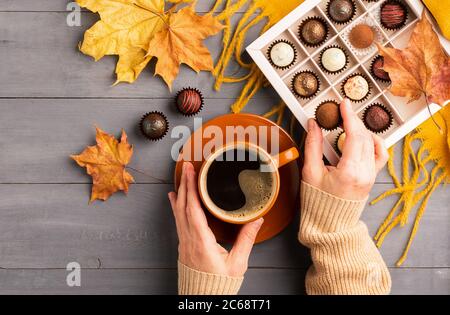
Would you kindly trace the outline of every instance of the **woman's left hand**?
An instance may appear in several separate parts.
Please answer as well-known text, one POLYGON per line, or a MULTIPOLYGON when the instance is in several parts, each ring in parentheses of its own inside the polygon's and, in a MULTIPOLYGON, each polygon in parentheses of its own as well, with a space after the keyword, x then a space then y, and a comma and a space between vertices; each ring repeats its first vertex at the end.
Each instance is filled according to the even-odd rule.
POLYGON ((209 273, 234 277, 239 277, 243 276, 248 268, 248 260, 257 235, 263 222, 263 218, 247 224, 243 226, 231 251, 228 251, 218 244, 214 235, 208 225, 206 217, 201 205, 197 189, 197 177, 192 163, 184 163, 180 186, 178 190, 178 194, 174 192, 169 193, 169 199, 174 213, 179 241, 179 261, 183 264, 193 269, 200 271, 209 273))

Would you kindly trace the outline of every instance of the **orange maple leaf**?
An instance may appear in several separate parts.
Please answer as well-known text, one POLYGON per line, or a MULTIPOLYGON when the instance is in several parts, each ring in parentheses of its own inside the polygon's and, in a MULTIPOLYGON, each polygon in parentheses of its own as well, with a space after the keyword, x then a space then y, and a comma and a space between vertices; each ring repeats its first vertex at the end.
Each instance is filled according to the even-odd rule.
POLYGON ((433 102, 442 105, 450 98, 450 80, 448 74, 450 71, 450 65, 449 58, 444 51, 441 45, 438 37, 424 13, 421 20, 417 24, 414 29, 407 47, 403 50, 384 47, 377 43, 381 55, 384 57, 384 70, 388 72, 392 83, 390 90, 392 94, 403 97, 407 97, 409 102, 417 100, 424 94, 428 102, 433 102))
POLYGON ((120 142, 113 136, 106 133, 99 128, 96 128, 96 139, 97 145, 88 147, 79 155, 72 155, 71 158, 77 162, 80 166, 86 168, 88 174, 92 176, 93 180, 92 192, 90 202, 92 202, 97 199, 102 200, 107 200, 111 195, 120 190, 128 193, 129 184, 134 182, 132 175, 128 173, 125 169, 133 154, 133 147, 127 141, 127 136, 123 129, 120 142))
POLYGON ((198 73, 200 70, 213 71, 213 60, 208 49, 204 45, 202 41, 208 37, 214 35, 223 29, 224 26, 215 17, 210 14, 202 16, 197 15, 191 7, 186 7, 175 13, 170 14, 163 29, 154 35, 149 44, 147 55, 157 57, 158 61, 156 65, 155 74, 160 75, 171 89, 174 80, 179 72, 179 68, 182 63, 186 64, 198 73))

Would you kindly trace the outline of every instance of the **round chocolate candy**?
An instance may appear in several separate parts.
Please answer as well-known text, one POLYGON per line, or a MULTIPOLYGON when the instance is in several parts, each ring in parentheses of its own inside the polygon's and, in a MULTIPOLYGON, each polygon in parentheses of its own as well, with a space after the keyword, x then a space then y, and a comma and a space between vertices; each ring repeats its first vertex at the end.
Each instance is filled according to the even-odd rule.
POLYGON ((193 88, 185 88, 178 93, 176 97, 176 105, 179 112, 186 116, 191 116, 195 115, 201 111, 203 107, 204 103, 204 99, 201 92, 197 89, 193 88))
POLYGON ((363 115, 363 121, 366 127, 371 131, 375 133, 381 133, 389 129, 392 124, 393 120, 392 113, 381 104, 376 103, 369 106, 365 111, 363 115))
POLYGON ((292 87, 295 93, 300 97, 305 98, 309 98, 315 95, 319 89, 319 85, 320 85, 319 81, 317 77, 313 72, 309 71, 302 71, 304 72, 297 73, 294 77, 292 83, 292 87))
POLYGON ((330 19, 339 24, 344 24, 350 21, 354 17, 356 10, 355 3, 351 0, 330 0, 327 7, 327 12, 330 19))
POLYGON ((318 17, 313 17, 304 21, 300 26, 299 31, 300 39, 308 46, 314 47, 319 45, 323 43, 326 39, 328 34, 328 28, 325 21, 318 17))
POLYGON ((155 141, 162 139, 167 133, 169 128, 169 124, 167 119, 163 113, 157 112, 150 112, 143 116, 141 120, 140 125, 141 132, 146 138, 150 140, 155 141))
POLYGON ((352 28, 352 29, 349 34, 349 38, 350 42, 355 48, 360 49, 364 49, 370 47, 373 43, 375 39, 375 34, 373 29, 369 25, 363 24, 359 24, 352 28))
POLYGON ((347 56, 341 48, 332 46, 325 49, 321 52, 320 62, 323 69, 330 73, 337 73, 343 70, 347 65, 347 56))
POLYGON ((315 116, 317 122, 321 128, 330 131, 335 129, 341 124, 342 120, 338 102, 333 101, 325 101, 318 106, 316 110, 315 116))
POLYGON ((388 72, 387 72, 383 69, 384 65, 384 60, 383 56, 377 56, 372 62, 371 69, 372 75, 377 79, 381 81, 388 82, 390 82, 390 78, 388 72))
POLYGON ((297 54, 296 50, 293 44, 285 40, 281 40, 274 43, 269 49, 268 55, 271 63, 277 68, 282 69, 286 69, 293 65, 295 62, 297 54))
POLYGON ((404 26, 406 22, 407 18, 407 11, 404 5, 400 2, 396 0, 389 0, 382 4, 380 11, 380 19, 381 25, 387 29, 391 30, 395 30, 400 28, 404 26))
POLYGON ((356 74, 351 76, 344 82, 343 87, 343 92, 344 96, 356 102, 364 100, 368 95, 370 91, 370 87, 368 82, 366 78, 359 74, 356 74))

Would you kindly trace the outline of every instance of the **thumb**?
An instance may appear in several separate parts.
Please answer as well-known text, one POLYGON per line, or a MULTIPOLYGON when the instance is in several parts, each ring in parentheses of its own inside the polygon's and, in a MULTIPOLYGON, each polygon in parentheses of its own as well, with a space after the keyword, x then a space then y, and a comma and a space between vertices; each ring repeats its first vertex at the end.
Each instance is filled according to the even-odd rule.
POLYGON ((237 260, 238 263, 247 265, 249 257, 257 236, 260 229, 265 219, 261 218, 257 220, 246 224, 241 228, 232 250, 231 250, 230 254, 233 260, 237 260))

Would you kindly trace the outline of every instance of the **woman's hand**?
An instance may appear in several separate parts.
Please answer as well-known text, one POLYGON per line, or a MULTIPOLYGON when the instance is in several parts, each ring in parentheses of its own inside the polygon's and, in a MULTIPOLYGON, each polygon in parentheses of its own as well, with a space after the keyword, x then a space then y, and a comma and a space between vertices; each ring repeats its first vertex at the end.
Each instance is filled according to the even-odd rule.
POLYGON ((346 134, 346 138, 341 159, 336 167, 325 166, 322 160, 322 151, 323 139, 322 132, 315 120, 311 119, 308 122, 308 134, 305 146, 305 158, 303 170, 303 180, 307 183, 328 193, 341 198, 351 200, 362 200, 366 198, 375 182, 376 177, 378 173, 384 166, 388 159, 388 153, 381 138, 369 132, 351 107, 350 101, 346 99, 342 103, 340 108, 344 123, 344 129, 346 134))
POLYGON ((197 177, 194 169, 191 163, 184 163, 180 186, 178 190, 178 195, 174 192, 169 193, 169 198, 175 217, 179 242, 179 261, 183 264, 193 269, 204 272, 235 277, 242 277, 248 268, 248 260, 255 240, 264 219, 262 219, 249 223, 243 226, 239 234, 232 250, 229 252, 217 243, 215 236, 208 225, 206 217, 201 206, 197 190, 197 177))

